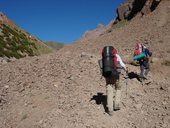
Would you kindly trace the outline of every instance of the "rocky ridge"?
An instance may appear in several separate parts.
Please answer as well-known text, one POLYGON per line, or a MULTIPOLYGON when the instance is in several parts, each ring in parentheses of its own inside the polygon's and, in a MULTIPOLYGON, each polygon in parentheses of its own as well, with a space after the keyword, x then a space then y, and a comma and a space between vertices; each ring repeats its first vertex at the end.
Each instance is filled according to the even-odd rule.
POLYGON ((110 22, 107 26, 103 27, 97 27, 96 29, 88 31, 85 32, 79 40, 77 40, 77 42, 85 40, 90 42, 93 39, 103 35, 110 32, 118 26, 123 26, 126 22, 131 20, 136 17, 142 17, 148 15, 155 10, 160 3, 165 2, 161 0, 127 0, 119 6, 116 11, 117 15, 117 17, 110 22))
POLYGON ((120 5, 121 6, 117 8, 117 16, 116 20, 118 21, 125 20, 130 20, 136 16, 137 15, 146 15, 150 13, 155 10, 161 1, 162 0, 127 0, 126 2, 120 5))

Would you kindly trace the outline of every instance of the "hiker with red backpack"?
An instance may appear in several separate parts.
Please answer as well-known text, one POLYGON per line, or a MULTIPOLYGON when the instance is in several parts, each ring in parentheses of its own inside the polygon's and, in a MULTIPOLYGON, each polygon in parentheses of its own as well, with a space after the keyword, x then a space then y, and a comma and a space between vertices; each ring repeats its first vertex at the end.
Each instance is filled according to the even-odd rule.
POLYGON ((137 43, 136 46, 135 54, 134 55, 133 60, 138 61, 140 65, 140 80, 142 83, 143 85, 144 80, 148 79, 147 78, 147 76, 150 70, 149 59, 152 55, 152 53, 147 47, 140 43, 137 43))
POLYGON ((102 51, 102 59, 100 65, 102 70, 102 74, 105 78, 106 82, 106 86, 107 102, 108 114, 111 115, 113 114, 113 110, 119 110, 120 109, 121 91, 121 85, 119 83, 121 71, 121 69, 124 69, 127 73, 127 69, 126 66, 123 62, 120 56, 116 53, 116 49, 112 46, 105 46, 102 51), (116 91, 114 105, 114 109, 113 108, 113 87, 115 87, 116 91))

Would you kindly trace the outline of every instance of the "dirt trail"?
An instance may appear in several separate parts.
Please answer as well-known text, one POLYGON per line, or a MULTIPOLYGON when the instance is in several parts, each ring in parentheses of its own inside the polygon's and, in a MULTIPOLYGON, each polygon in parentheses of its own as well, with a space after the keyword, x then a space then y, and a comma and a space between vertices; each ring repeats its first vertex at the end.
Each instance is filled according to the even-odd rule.
MULTIPOLYGON (((27 58, 11 63, 1 66, 1 75, 3 80, 0 85, 4 85, 2 94, 7 94, 6 99, 3 100, 8 102, 2 106, 0 120, 2 123, 2 128, 15 127, 21 128, 26 127, 41 127, 48 128, 52 127, 56 128, 63 127, 63 128, 68 127, 70 128, 75 127, 116 127, 150 127, 159 126, 165 127, 169 126, 169 107, 170 101, 169 90, 170 92, 168 77, 161 80, 156 78, 151 72, 150 77, 154 78, 150 84, 142 86, 139 81, 135 78, 128 80, 128 96, 125 95, 125 80, 121 81, 123 93, 122 94, 122 109, 114 113, 113 117, 108 116, 105 110, 106 105, 105 100, 105 83, 104 79, 101 79, 97 64, 98 56, 94 54, 77 54, 72 51, 72 55, 68 52, 66 55, 58 53, 39 57, 27 58), (74 60, 72 57, 73 54, 74 60)), ((130 72, 139 71, 138 67, 130 66, 129 64, 130 72)), ((2 100, 3 96, 1 96, 2 100)))
POLYGON ((170 30, 169 23, 169 15, 166 15, 167 21, 163 26, 157 25, 159 17, 161 17, 160 9, 169 8, 170 2, 168 2, 160 6, 159 10, 152 13, 152 14, 141 19, 136 19, 123 28, 118 29, 95 40, 89 43, 85 42, 76 44, 71 46, 67 46, 55 53, 50 54, 37 57, 28 57, 6 64, 0 64, 0 128, 81 128, 157 128, 161 127, 166 128, 170 127, 170 66, 166 66, 161 64, 170 57, 169 51, 169 34, 170 30), (124 60, 131 57, 132 52, 136 39, 147 40, 152 49, 154 49, 154 58, 161 58, 159 62, 155 60, 151 65, 151 71, 149 75, 151 82, 142 86, 140 82, 135 77, 135 73, 139 73, 139 67, 127 64, 131 77, 128 81, 128 93, 126 97, 126 88, 124 79, 121 80, 122 88, 122 96, 121 109, 120 111, 116 111, 112 117, 105 112, 106 100, 105 80, 101 78, 97 61, 100 57, 100 50, 103 45, 113 45, 117 47, 118 51, 124 60), (146 26, 150 26, 147 29, 146 26))

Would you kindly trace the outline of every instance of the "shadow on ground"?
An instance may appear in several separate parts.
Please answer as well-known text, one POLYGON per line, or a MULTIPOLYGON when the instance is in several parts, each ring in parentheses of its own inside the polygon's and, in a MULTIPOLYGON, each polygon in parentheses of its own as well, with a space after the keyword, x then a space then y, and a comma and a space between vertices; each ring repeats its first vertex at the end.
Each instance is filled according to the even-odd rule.
POLYGON ((93 96, 90 100, 90 101, 95 100, 97 105, 98 105, 102 104, 105 110, 105 112, 108 112, 107 105, 106 107, 107 101, 107 96, 105 95, 102 94, 104 93, 97 93, 97 95, 93 95, 93 96))
POLYGON ((138 74, 134 72, 130 72, 129 74, 128 72, 128 78, 130 79, 134 79, 135 78, 139 81, 140 81, 141 83, 140 78, 138 74))

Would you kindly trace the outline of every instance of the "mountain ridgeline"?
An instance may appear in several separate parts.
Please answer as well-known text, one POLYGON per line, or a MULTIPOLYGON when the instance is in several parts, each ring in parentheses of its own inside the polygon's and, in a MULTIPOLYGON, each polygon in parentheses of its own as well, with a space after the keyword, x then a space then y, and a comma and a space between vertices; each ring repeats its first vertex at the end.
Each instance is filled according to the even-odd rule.
POLYGON ((27 32, 23 30, 16 25, 2 13, 0 13, 0 57, 6 57, 10 58, 13 57, 18 59, 27 56, 33 56, 42 54, 51 52, 53 50, 50 48, 42 42, 42 41, 35 37, 31 35, 27 32))
POLYGON ((142 17, 147 15, 154 11, 163 0, 127 0, 119 6, 116 10, 117 17, 111 21, 110 22, 107 26, 104 27, 103 25, 99 24, 96 29, 92 30, 89 30, 85 32, 77 42, 81 42, 88 41, 88 42, 94 39, 103 35, 111 32, 115 29, 122 27, 128 23, 128 21, 129 21, 136 17, 142 17))
POLYGON ((117 16, 116 21, 129 20, 133 19, 137 14, 142 15, 140 16, 146 15, 155 10, 161 1, 162 0, 126 0, 126 2, 120 5, 117 9, 117 16))

